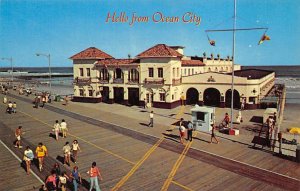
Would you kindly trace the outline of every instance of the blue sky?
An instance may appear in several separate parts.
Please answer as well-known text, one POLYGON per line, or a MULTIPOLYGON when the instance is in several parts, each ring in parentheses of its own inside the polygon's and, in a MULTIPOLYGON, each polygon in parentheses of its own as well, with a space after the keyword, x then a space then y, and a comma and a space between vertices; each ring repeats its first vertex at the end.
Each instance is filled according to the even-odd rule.
MULTIPOLYGON (((217 42, 215 48, 209 45, 205 31, 207 29, 217 29, 232 28, 233 0, 96 0, 77 0, 73 1, 65 0, 0 0, 0 57, 13 57, 15 66, 24 67, 47 66, 47 57, 36 57, 35 53, 51 54, 51 66, 72 66, 72 62, 69 57, 91 46, 98 48, 117 58, 126 58, 128 54, 134 56, 160 42, 169 45, 180 45, 185 47, 185 55, 195 55, 202 56, 203 52, 209 53, 220 54, 222 58, 232 54, 232 33, 209 33, 209 37, 217 42), (126 13, 130 21, 133 13, 142 16, 148 16, 150 20, 146 23, 136 23, 130 27, 128 22, 120 23, 105 22, 108 13, 113 14, 115 11, 118 15, 122 12, 126 13), (167 16, 178 16, 181 20, 177 23, 154 23, 151 16, 156 12, 160 12, 167 16), (198 27, 193 23, 182 23, 181 18, 187 11, 201 17, 201 23, 198 27)), ((300 60, 300 22, 300 1, 296 0, 237 0, 237 28, 254 27, 269 27, 267 33, 272 39, 258 46, 257 44, 264 31, 250 31, 236 32, 236 63, 243 65, 300 65, 300 60)), ((10 62, 0 59, 0 67, 8 67, 10 62)))

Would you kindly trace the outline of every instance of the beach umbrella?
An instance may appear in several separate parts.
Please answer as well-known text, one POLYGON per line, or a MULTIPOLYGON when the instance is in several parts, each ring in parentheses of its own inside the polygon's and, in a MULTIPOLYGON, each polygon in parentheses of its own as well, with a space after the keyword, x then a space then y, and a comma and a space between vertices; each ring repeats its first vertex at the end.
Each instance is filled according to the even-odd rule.
POLYGON ((295 137, 296 134, 298 139, 298 135, 300 134, 300 127, 292 127, 291 129, 290 127, 289 133, 295 134, 294 135, 294 139, 296 143, 297 141, 295 137))
POLYGON ((296 134, 300 134, 300 128, 298 127, 292 127, 289 131, 289 133, 291 133, 295 135, 296 134))

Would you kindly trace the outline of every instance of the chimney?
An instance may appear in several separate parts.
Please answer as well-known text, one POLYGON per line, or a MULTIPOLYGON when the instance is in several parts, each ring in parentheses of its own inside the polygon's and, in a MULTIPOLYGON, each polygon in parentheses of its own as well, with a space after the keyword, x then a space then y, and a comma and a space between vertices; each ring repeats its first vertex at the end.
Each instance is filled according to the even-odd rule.
POLYGON ((184 50, 182 50, 186 47, 180 46, 171 46, 169 47, 175 50, 181 54, 184 55, 184 50))

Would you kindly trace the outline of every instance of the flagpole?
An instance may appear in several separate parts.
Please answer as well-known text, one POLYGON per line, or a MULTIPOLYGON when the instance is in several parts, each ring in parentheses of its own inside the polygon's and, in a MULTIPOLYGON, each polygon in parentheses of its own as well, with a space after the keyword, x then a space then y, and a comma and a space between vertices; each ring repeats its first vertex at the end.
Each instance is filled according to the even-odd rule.
POLYGON ((233 128, 233 105, 234 99, 233 101, 234 95, 234 70, 235 54, 235 42, 236 38, 235 40, 236 23, 236 0, 234 0, 234 13, 233 20, 234 18, 233 25, 233 39, 232 56, 232 75, 231 92, 231 117, 230 128, 233 128))

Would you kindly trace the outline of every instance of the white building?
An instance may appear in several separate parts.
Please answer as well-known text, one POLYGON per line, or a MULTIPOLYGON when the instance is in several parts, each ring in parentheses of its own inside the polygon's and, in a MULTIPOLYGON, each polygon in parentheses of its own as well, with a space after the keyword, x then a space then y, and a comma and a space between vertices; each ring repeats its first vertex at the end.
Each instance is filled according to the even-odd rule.
MULTIPOLYGON (((74 73, 74 101, 91 102, 101 102, 126 104, 135 105, 144 105, 145 101, 154 107, 167 108, 173 108, 181 104, 181 99, 184 99, 187 104, 214 105, 214 106, 227 107, 231 101, 231 81, 232 61, 228 58, 222 60, 218 54, 215 59, 213 54, 209 58, 205 55, 202 57, 192 57, 184 56, 183 47, 179 46, 168 46, 164 44, 158 44, 139 54, 133 59, 116 59, 104 52, 96 48, 92 47, 72 56, 74 73)), ((271 71, 257 70, 240 70, 240 65, 235 65, 234 92, 234 106, 239 108, 242 97, 246 99, 246 108, 257 108, 260 99, 266 96, 269 91, 274 85, 275 73, 271 71)))

